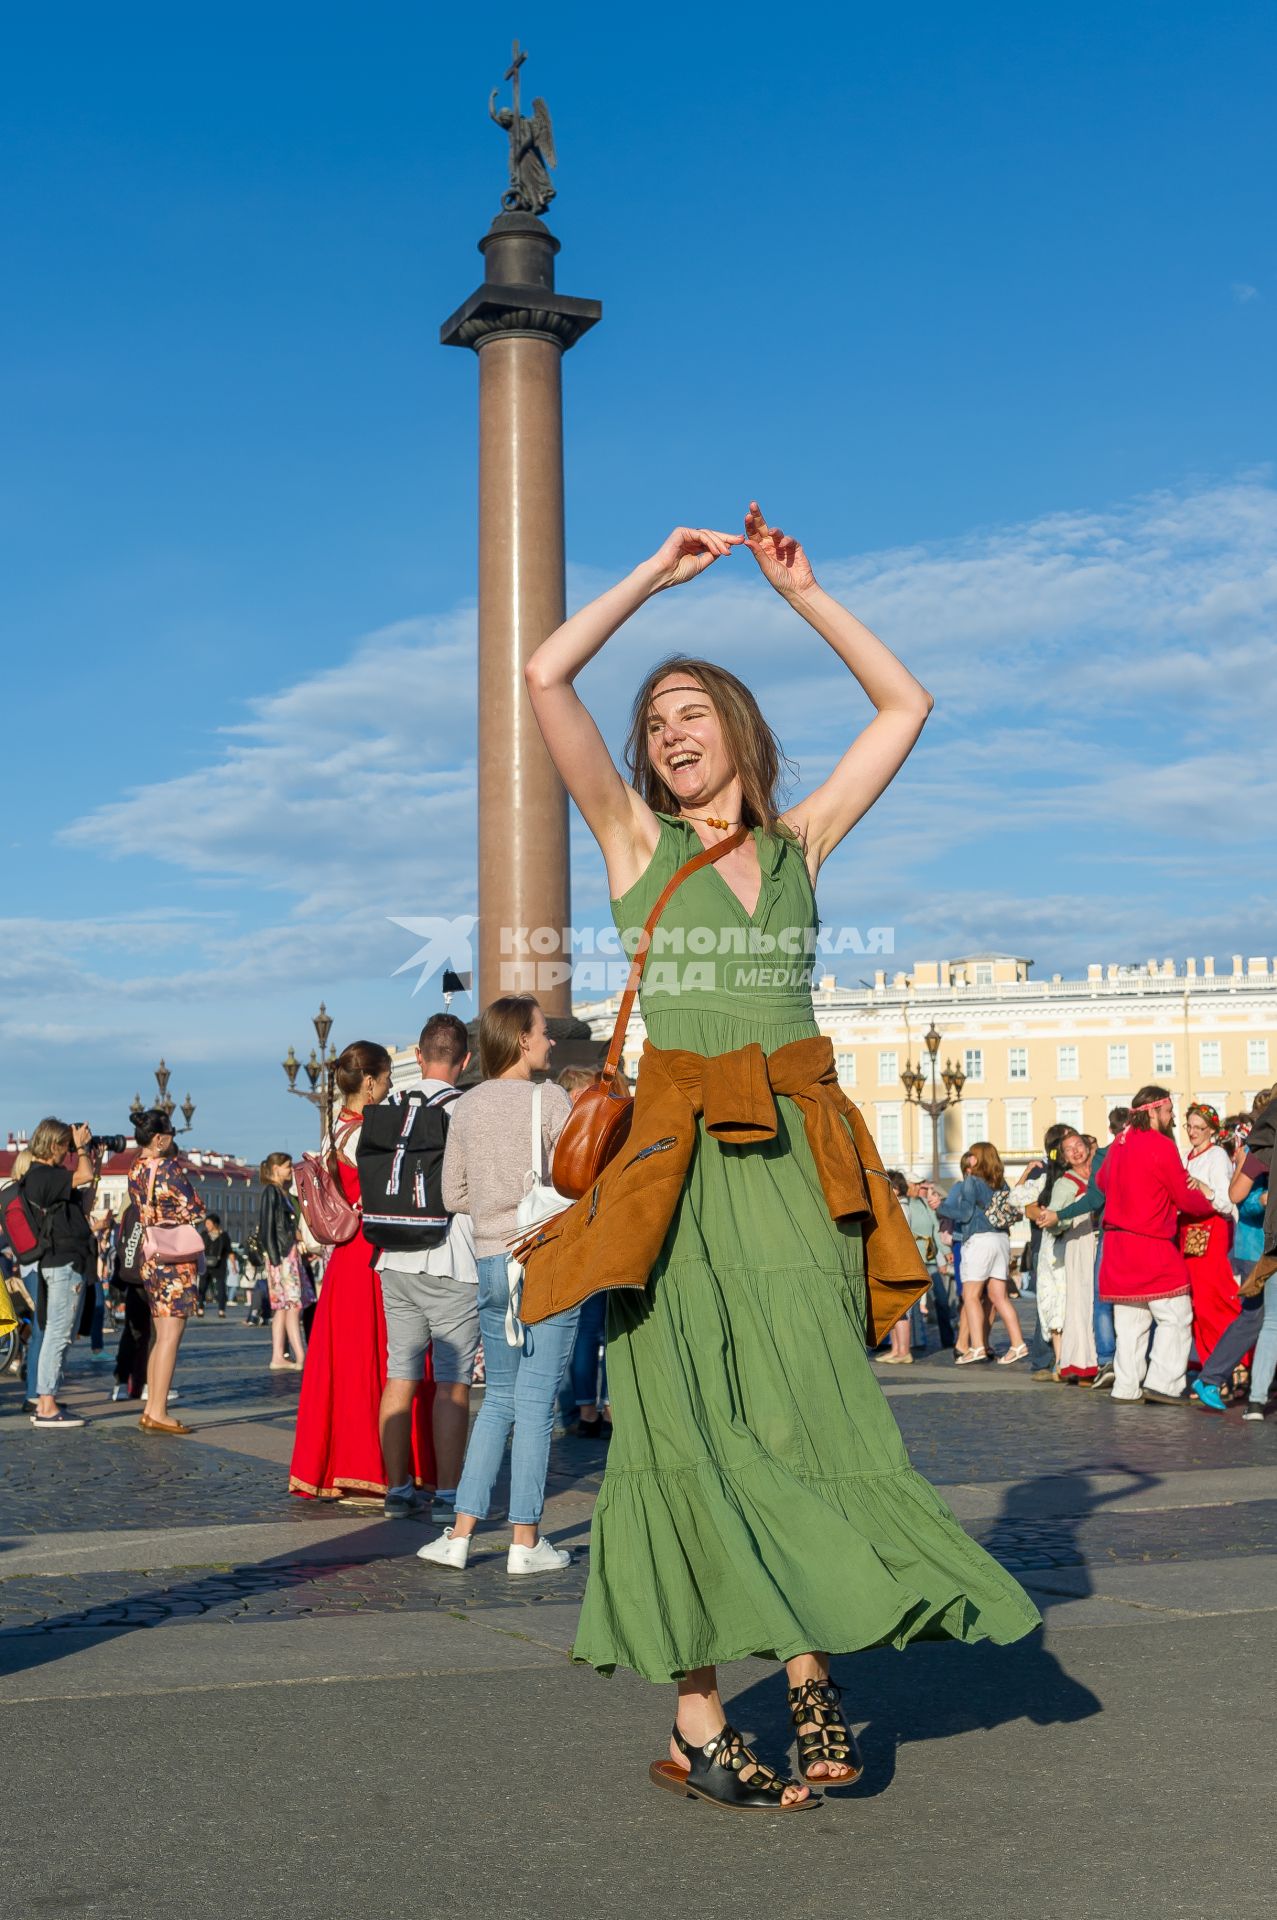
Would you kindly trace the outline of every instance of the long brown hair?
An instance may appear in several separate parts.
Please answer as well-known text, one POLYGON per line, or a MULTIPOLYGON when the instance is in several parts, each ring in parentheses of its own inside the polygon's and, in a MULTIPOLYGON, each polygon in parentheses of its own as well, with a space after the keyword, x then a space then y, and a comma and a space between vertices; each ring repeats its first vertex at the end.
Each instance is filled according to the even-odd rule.
POLYGON ((539 1003, 533 995, 511 995, 498 998, 482 1010, 479 1027, 479 1044, 481 1071, 485 1080, 498 1077, 519 1060, 521 1051, 520 1040, 531 1031, 539 1003))
POLYGON ((770 833, 790 831, 779 824, 782 779, 792 778, 796 772, 748 687, 726 668, 692 656, 672 655, 659 662, 646 677, 634 700, 625 748, 625 762, 636 790, 654 810, 678 815, 681 804, 652 764, 648 748, 649 709, 656 686, 672 674, 684 675, 704 690, 719 720, 726 750, 742 788, 742 822, 770 833))
POLYGON ((987 1140, 973 1143, 966 1157, 970 1162, 972 1172, 985 1181, 996 1193, 1005 1183, 1005 1177, 1003 1163, 995 1145, 987 1140))
POLYGON ((379 1043, 361 1040, 348 1045, 338 1057, 333 1070, 333 1077, 336 1088, 344 1096, 351 1096, 359 1092, 365 1077, 377 1078, 392 1068, 391 1054, 379 1043))

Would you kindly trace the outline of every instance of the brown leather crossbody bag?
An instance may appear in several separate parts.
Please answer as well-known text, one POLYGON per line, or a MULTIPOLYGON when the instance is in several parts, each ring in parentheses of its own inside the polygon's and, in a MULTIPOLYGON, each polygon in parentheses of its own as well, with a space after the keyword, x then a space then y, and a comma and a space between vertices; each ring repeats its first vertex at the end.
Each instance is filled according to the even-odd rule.
POLYGON ((585 1090, 578 1098, 556 1142, 552 1166, 552 1184, 559 1193, 574 1201, 586 1192, 627 1141, 633 1116, 633 1097, 617 1086, 616 1078, 632 1008, 657 923, 672 894, 695 871, 720 859, 743 842, 750 830, 743 825, 726 839, 690 859, 672 875, 648 916, 638 942, 599 1083, 585 1090))

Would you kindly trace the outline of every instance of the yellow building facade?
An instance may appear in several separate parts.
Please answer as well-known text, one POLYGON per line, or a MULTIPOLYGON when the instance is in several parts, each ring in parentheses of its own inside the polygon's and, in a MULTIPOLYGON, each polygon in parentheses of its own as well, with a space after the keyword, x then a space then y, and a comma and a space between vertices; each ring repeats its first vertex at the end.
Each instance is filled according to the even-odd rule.
MULTIPOLYGON (((1277 956, 1233 957, 1217 969, 1214 958, 1150 961, 1143 967, 1093 964, 1084 979, 1032 979, 1032 962, 1009 954, 977 954, 954 960, 917 962, 911 972, 875 972, 872 986, 844 987, 829 973, 812 990, 817 1023, 833 1044, 841 1083, 867 1116, 886 1164, 929 1173, 933 1159, 932 1122, 907 1095, 900 1076, 910 1065, 926 1075, 925 1099, 932 1095, 925 1034, 938 1030, 937 1093, 946 1062, 965 1074, 960 1097, 942 1116, 939 1160, 942 1177, 955 1178, 962 1149, 977 1140, 991 1139, 1011 1166, 1033 1157, 1049 1124, 1060 1120, 1107 1141, 1107 1113, 1146 1083, 1164 1084, 1176 1099, 1180 1120, 1189 1099, 1205 1099, 1223 1114, 1251 1106, 1256 1093, 1277 1081, 1277 956)), ((617 996, 576 1007, 598 1040, 609 1037, 619 1003, 617 996)), ((627 1073, 635 1074, 643 1039, 642 1016, 634 1010, 623 1051, 627 1073)))

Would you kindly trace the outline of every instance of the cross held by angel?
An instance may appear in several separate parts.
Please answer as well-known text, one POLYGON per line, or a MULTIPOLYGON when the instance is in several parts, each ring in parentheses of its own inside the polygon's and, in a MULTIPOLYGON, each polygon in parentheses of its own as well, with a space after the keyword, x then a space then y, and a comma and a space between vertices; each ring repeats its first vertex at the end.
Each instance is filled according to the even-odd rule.
POLYGON ((492 89, 489 106, 490 118, 508 132, 510 146, 509 167, 510 186, 501 197, 504 211, 524 211, 538 216, 544 213, 556 194, 548 170, 558 165, 549 110, 541 97, 533 98, 531 119, 523 115, 520 106, 520 69, 527 57, 515 41, 512 64, 505 77, 512 82, 513 106, 496 108, 498 89, 492 89))

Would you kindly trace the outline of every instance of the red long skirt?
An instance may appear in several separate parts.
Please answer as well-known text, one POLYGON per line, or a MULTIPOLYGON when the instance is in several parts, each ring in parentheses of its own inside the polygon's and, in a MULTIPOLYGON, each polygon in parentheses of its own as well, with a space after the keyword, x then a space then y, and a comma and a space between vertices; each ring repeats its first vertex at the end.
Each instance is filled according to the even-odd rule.
POLYGON ((1231 1265, 1232 1222, 1215 1213, 1207 1222, 1183 1222, 1180 1227, 1179 1244, 1183 1252, 1186 1233, 1193 1224, 1208 1224, 1209 1243, 1205 1253, 1196 1257, 1185 1256, 1190 1282, 1193 1317, 1193 1339, 1198 1362, 1204 1363, 1227 1328, 1236 1319, 1239 1309, 1238 1284, 1231 1265))
MULTIPOLYGON (((313 1323, 302 1380, 289 1489, 300 1497, 328 1499, 385 1494, 387 1482, 379 1435, 379 1406, 387 1375, 387 1333, 379 1277, 370 1265, 372 1251, 361 1233, 330 1255, 313 1323)), ((430 1354, 426 1358, 426 1376, 413 1404, 413 1468, 416 1485, 434 1488, 436 1467, 431 1436, 431 1412, 434 1390, 430 1354)))

